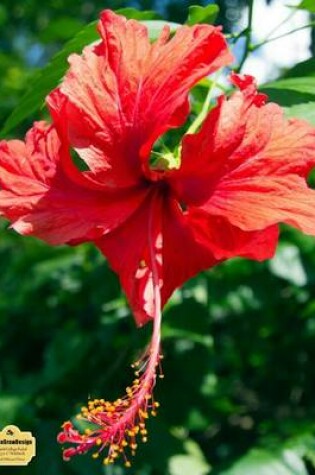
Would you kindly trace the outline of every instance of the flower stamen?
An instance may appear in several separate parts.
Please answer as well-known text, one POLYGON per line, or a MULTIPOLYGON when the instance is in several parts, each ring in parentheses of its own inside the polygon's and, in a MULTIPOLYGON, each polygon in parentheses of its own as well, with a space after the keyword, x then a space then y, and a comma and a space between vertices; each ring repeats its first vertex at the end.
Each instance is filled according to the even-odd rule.
POLYGON ((64 449, 63 454, 64 461, 70 460, 73 456, 86 453, 92 449, 92 458, 98 458, 103 451, 108 450, 103 461, 104 465, 113 464, 119 457, 123 459, 125 467, 130 467, 131 463, 128 456, 134 456, 138 447, 138 438, 145 444, 148 439, 146 425, 147 420, 150 416, 155 417, 160 404, 153 399, 153 390, 156 384, 157 370, 159 371, 159 377, 164 377, 161 367, 160 337, 161 315, 161 302, 159 280, 153 245, 150 234, 152 222, 150 218, 149 227, 149 243, 152 274, 152 281, 154 292, 154 309, 153 330, 151 342, 141 358, 132 364, 135 376, 131 385, 127 387, 125 395, 113 402, 102 399, 89 400, 87 406, 83 406, 80 413, 76 417, 79 421, 91 425, 83 431, 76 429, 71 421, 65 422, 57 439, 59 443, 70 443, 72 447, 64 449))

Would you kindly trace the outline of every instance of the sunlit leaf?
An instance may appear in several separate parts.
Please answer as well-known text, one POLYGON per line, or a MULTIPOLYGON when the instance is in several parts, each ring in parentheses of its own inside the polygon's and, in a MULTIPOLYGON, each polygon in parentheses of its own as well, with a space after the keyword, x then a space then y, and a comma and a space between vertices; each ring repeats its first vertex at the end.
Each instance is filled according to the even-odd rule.
POLYGON ((315 5, 314 0, 302 0, 295 8, 306 10, 312 13, 315 13, 315 5))
POLYGON ((186 21, 187 25, 193 25, 203 23, 212 24, 214 23, 219 12, 219 6, 214 4, 210 4, 204 7, 197 5, 193 5, 189 7, 188 17, 186 21))
POLYGON ((296 246, 287 244, 279 247, 277 252, 274 258, 269 262, 269 266, 272 273, 277 276, 282 278, 298 286, 304 286, 307 282, 307 275, 305 270, 301 259, 301 255, 299 250, 296 246))
POLYGON ((297 117, 308 121, 315 124, 314 103, 315 105, 315 77, 310 76, 306 77, 294 77, 268 83, 262 86, 261 90, 268 95, 270 101, 274 101, 285 108, 286 115, 289 117, 297 117))
POLYGON ((294 117, 308 121, 310 123, 315 126, 315 100, 314 102, 310 102, 286 108, 285 107, 285 112, 288 118, 289 117, 294 117))
POLYGON ((126 18, 140 20, 140 21, 151 20, 160 19, 161 17, 157 12, 149 10, 147 11, 141 11, 131 7, 127 7, 125 8, 121 8, 117 10, 116 9, 116 13, 120 14, 126 17, 126 18))
POLYGON ((210 467, 198 445, 192 440, 187 440, 184 446, 188 453, 184 455, 173 455, 169 460, 168 470, 170 475, 205 475, 209 474, 210 467))
MULTIPOLYGON (((68 66, 67 59, 71 53, 80 52, 87 45, 95 41, 99 38, 96 28, 97 22, 95 21, 87 25, 54 56, 48 65, 39 71, 33 78, 27 91, 6 121, 0 134, 2 137, 9 132, 37 110, 39 110, 43 105, 45 98, 50 91, 56 87, 63 76, 68 66)), ((158 17, 157 14, 150 12, 141 12, 132 8, 118 10, 118 13, 123 13, 126 17, 131 18, 144 19, 144 22, 148 28, 150 39, 155 40, 160 33, 163 26, 168 24, 172 30, 176 29, 179 25, 174 23, 170 23, 157 20, 148 20, 148 18, 158 17)))
POLYGON ((299 93, 308 95, 315 96, 315 78, 311 77, 295 77, 293 78, 277 80, 263 85, 261 89, 269 95, 269 90, 276 91, 274 90, 284 91, 282 90, 289 91, 294 91, 299 93))
POLYGON ((304 462, 293 450, 286 449, 281 452, 277 453, 270 452, 262 449, 254 449, 240 459, 228 470, 223 472, 222 475, 303 475, 308 475, 304 462))

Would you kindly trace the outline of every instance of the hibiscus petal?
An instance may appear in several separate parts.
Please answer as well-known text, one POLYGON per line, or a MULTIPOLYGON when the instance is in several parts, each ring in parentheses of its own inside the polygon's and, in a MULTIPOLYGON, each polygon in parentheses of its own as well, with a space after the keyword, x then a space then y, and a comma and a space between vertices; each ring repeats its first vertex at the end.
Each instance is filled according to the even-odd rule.
POLYGON ((213 255, 213 247, 209 246, 209 241, 202 239, 202 235, 200 230, 190 219, 187 214, 182 212, 176 200, 170 198, 168 207, 163 210, 163 277, 162 300, 164 304, 171 295, 173 291, 199 272, 211 268, 223 260, 221 255, 219 259, 213 255))
POLYGON ((138 325, 144 325, 153 315, 154 302, 153 283, 154 266, 161 289, 162 305, 164 305, 174 290, 191 277, 200 271, 213 266, 219 262, 213 255, 207 244, 199 243, 187 219, 183 214, 175 200, 161 196, 157 197, 154 191, 150 198, 125 224, 96 242, 96 244, 108 259, 114 271, 119 274, 121 284, 127 296, 138 325))
POLYGON ((232 225, 227 219, 220 216, 212 216, 208 213, 200 209, 191 209, 187 215, 190 226, 193 230, 197 240, 212 251, 215 258, 219 260, 236 257, 242 257, 262 261, 273 257, 277 246, 279 231, 278 226, 274 225, 260 231, 244 231, 237 227, 232 225))
POLYGON ((161 254, 161 213, 154 193, 152 193, 134 215, 122 225, 112 232, 98 240, 94 242, 104 254, 113 269, 119 276, 121 284, 125 292, 137 323, 140 326, 144 324, 154 316, 154 289, 153 268, 155 265, 158 273, 157 277, 162 287, 161 274, 162 259, 161 254))
POLYGON ((228 99, 224 96, 220 97, 217 105, 209 114, 198 133, 184 136, 182 146, 181 166, 179 170, 169 173, 169 179, 181 198, 188 204, 198 204, 209 197, 220 178, 243 163, 244 159, 256 156, 265 146, 269 140, 271 132, 270 119, 276 113, 281 112, 280 108, 274 104, 269 104, 263 108, 255 107, 255 90, 250 82, 249 90, 236 92, 228 99))
MULTIPOLYGON (((74 55, 70 56, 70 69, 60 88, 61 93, 67 98, 63 115, 63 123, 71 144, 86 162, 93 173, 109 187, 125 187, 138 182, 141 174, 141 164, 138 156, 146 158, 154 141, 169 128, 178 126, 185 120, 188 110, 188 91, 198 80, 231 61, 231 57, 223 36, 218 28, 209 25, 185 26, 179 28, 172 39, 167 27, 155 43, 150 43, 146 26, 136 21, 126 19, 107 10, 102 13, 99 28, 102 39, 101 43, 85 49, 82 56, 74 55)), ((50 105, 54 108, 54 98, 49 98, 50 105)))
POLYGON ((12 222, 12 227, 22 234, 32 234, 52 244, 60 244, 75 241, 83 241, 110 231, 121 223, 133 212, 146 196, 146 189, 136 190, 117 195, 107 195, 100 191, 91 189, 91 185, 81 173, 81 183, 86 183, 86 187, 77 185, 65 172, 61 163, 62 156, 65 152, 62 148, 61 143, 54 127, 39 121, 27 134, 25 143, 17 140, 0 142, 0 214, 12 222))
POLYGON ((209 214, 224 216, 234 225, 244 230, 257 230, 281 222, 292 225, 307 234, 315 235, 315 190, 309 189, 304 179, 292 174, 282 177, 275 176, 239 178, 222 181, 215 191, 211 198, 203 207, 209 214))
POLYGON ((233 79, 242 88, 229 99, 221 98, 219 104, 209 115, 198 134, 186 137, 183 142, 182 166, 178 174, 174 173, 170 175, 170 181, 180 198, 186 205, 202 209, 210 215, 225 217, 231 224, 245 231, 261 230, 277 223, 284 222, 294 226, 309 234, 315 234, 315 191, 308 188, 305 179, 311 168, 315 166, 315 129, 305 122, 296 119, 286 120, 280 107, 275 104, 264 105, 265 97, 257 93, 252 78, 237 78, 233 79), (192 156, 192 150, 198 151, 192 156))

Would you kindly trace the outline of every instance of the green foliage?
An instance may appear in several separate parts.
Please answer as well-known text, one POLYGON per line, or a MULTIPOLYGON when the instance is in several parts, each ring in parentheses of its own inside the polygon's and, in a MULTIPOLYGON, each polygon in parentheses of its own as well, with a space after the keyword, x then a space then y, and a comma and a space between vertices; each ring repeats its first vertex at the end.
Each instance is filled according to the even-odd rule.
POLYGON ((242 458, 229 470, 223 473, 222 475, 251 475, 255 472, 255 475, 268 475, 272 473, 283 475, 308 475, 305 465, 296 453, 292 450, 279 451, 274 453, 264 450, 255 449, 249 453, 249 454, 242 458))
POLYGON ((186 22, 188 25, 192 25, 200 23, 207 23, 212 24, 214 23, 219 12, 219 8, 216 4, 211 4, 203 7, 196 5, 190 6, 189 9, 188 17, 186 22))
MULTIPOLYGON (((52 59, 48 65, 36 73, 27 91, 20 101, 18 105, 7 119, 0 134, 4 136, 28 117, 32 113, 41 109, 44 104, 44 100, 48 93, 56 87, 66 71, 68 64, 67 60, 70 54, 81 52, 85 46, 94 42, 99 38, 96 28, 98 22, 94 21, 80 30, 52 59)), ((156 39, 163 26, 168 23, 156 20, 149 20, 159 15, 148 11, 140 12, 132 8, 125 8, 117 11, 129 18, 134 18, 140 20, 144 20, 148 27, 149 35, 152 40, 156 39)), ((56 31, 60 31, 60 21, 64 29, 67 24, 71 30, 74 25, 76 20, 69 22, 62 18, 51 25, 48 31, 48 38, 56 26, 56 31)), ((173 23, 169 23, 171 29, 179 25, 173 23)))
POLYGON ((315 13, 315 5, 313 0, 302 0, 298 5, 296 8, 306 10, 312 13, 315 13))
MULTIPOLYGON (((266 84, 260 89, 268 95, 269 99, 283 106, 288 117, 297 117, 306 120, 315 125, 315 77, 311 75, 307 75, 302 77, 295 77, 299 69, 295 69, 293 73, 294 77, 290 77, 266 84)), ((305 70, 305 65, 302 66, 302 71, 305 70)))
POLYGON ((285 78, 297 77, 310 76, 315 76, 315 58, 311 58, 307 60, 297 64, 286 72, 285 74, 285 78))
MULTIPOLYGON (((149 443, 139 448, 132 472, 137 475, 312 475, 315 471, 315 406, 314 402, 315 358, 315 241, 285 227, 275 259, 265 264, 235 259, 194 278, 175 294, 164 311, 163 342, 165 379, 158 382, 155 395, 161 403, 161 410, 157 419, 150 422, 149 443)), ((9 469, 13 475, 121 475, 129 472, 119 466, 107 469, 85 456, 64 464, 56 437, 61 423, 75 413, 89 397, 117 398, 130 382, 133 373, 125 369, 137 357, 149 338, 150 328, 136 329, 116 276, 111 272, 102 256, 91 246, 52 248, 32 238, 21 238, 3 226, 0 235, 0 427, 13 422, 37 437, 37 456, 28 467, 9 469)), ((4 133, 12 131, 17 135, 25 129, 32 113, 41 114, 45 95, 58 84, 67 67, 67 56, 96 39, 95 22, 80 28, 95 17, 105 2, 84 2, 56 0, 48 6, 36 0, 14 3, 4 0, 0 7, 0 21, 3 49, 0 54, 0 115, 2 119, 13 110, 4 127, 4 133), (44 61, 58 51, 48 65, 34 75, 34 67, 26 62, 27 48, 34 43, 44 49, 44 61), (25 49, 15 48, 11 29, 5 26, 13 22, 25 42, 25 49)), ((265 85, 262 90, 283 106, 289 116, 297 116, 315 122, 314 60, 310 59, 287 71, 284 78, 265 85)), ((120 12, 131 18, 138 18, 147 24, 153 40, 165 23, 153 12, 128 8, 120 12)), ((214 4, 203 7, 190 5, 188 23, 213 22, 218 8, 214 4)), ((209 79, 194 87, 191 100, 193 114, 199 114, 209 79)), ((177 3, 178 15, 171 18, 170 27, 176 30, 180 16, 185 14, 181 5, 177 3)), ((312 11, 313 2, 304 1, 299 5, 312 11)), ((178 142, 180 130, 167 140, 178 142)), ((152 2, 142 2, 143 8, 152 8, 152 2)), ((125 2, 114 2, 117 8, 125 6, 125 2)))

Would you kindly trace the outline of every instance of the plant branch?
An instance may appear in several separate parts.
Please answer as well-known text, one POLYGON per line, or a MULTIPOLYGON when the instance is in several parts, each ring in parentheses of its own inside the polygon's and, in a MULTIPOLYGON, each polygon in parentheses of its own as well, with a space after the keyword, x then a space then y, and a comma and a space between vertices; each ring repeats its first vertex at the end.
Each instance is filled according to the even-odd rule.
POLYGON ((237 72, 240 72, 246 60, 249 53, 252 49, 251 42, 252 30, 253 12, 253 8, 254 0, 249 0, 249 4, 248 9, 249 7, 248 14, 248 25, 245 31, 245 47, 243 55, 241 60, 237 69, 236 68, 237 72))
POLYGON ((309 24, 298 27, 290 31, 277 36, 272 38, 267 39, 262 42, 252 46, 250 50, 254 51, 268 43, 272 42, 292 34, 296 32, 310 27, 314 27, 315 25, 315 21, 314 21, 310 23, 309 24))
POLYGON ((285 18, 269 32, 264 41, 266 42, 277 30, 285 24, 297 13, 298 9, 293 9, 287 17, 285 18))

